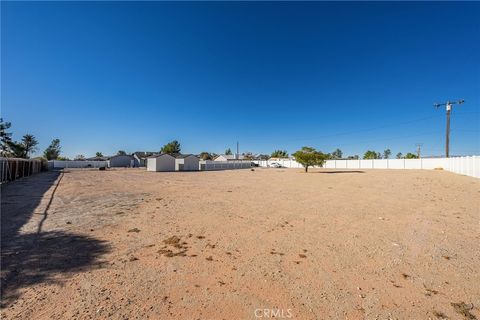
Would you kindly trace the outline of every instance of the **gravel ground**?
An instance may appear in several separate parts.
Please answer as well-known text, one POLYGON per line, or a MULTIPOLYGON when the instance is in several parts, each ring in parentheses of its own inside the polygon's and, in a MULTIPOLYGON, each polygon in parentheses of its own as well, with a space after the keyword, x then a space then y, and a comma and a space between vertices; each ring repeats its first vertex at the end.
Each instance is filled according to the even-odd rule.
POLYGON ((2 186, 2 319, 256 319, 269 317, 305 319, 480 319, 480 180, 443 171, 393 170, 313 170, 307 174, 295 169, 258 169, 210 172, 156 173, 135 169, 101 171, 77 170, 44 173, 2 186))

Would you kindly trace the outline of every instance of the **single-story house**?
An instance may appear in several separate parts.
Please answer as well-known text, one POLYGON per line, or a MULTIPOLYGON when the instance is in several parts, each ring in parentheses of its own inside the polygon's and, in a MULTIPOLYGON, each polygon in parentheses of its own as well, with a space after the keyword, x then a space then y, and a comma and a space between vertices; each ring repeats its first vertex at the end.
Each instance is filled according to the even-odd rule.
POLYGON ((132 154, 138 164, 139 167, 145 167, 147 164, 147 158, 155 154, 155 152, 135 152, 132 154))
POLYGON ((168 154, 157 154, 159 155, 154 155, 147 158, 147 171, 156 171, 154 172, 163 171, 175 171, 176 163, 176 158, 174 155, 168 154))
POLYGON ((213 161, 229 161, 240 160, 244 160, 244 156, 239 154, 237 155, 229 155, 221 154, 214 158, 213 161))
POLYGON ((198 171, 199 169, 199 161, 200 159, 196 156, 191 154, 183 155, 179 154, 181 155, 176 155, 175 166, 175 171, 198 171))
POLYGON ((138 163, 135 158, 131 155, 115 155, 117 156, 113 156, 108 159, 108 166, 111 167, 138 167, 138 163))

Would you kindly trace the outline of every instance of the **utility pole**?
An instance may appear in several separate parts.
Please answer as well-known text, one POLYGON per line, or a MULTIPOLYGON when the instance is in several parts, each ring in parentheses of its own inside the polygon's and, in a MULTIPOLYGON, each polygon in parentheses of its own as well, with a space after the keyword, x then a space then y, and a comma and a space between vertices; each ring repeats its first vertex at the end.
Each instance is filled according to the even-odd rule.
POLYGON ((418 143, 416 144, 417 150, 417 157, 420 158, 421 158, 421 148, 423 145, 423 143, 418 143))
POLYGON ((461 100, 455 101, 448 101, 445 103, 436 103, 435 102, 434 107, 438 109, 441 105, 446 107, 446 147, 445 145, 446 151, 446 156, 448 159, 449 155, 449 145, 450 125, 450 116, 453 104, 457 104, 459 105, 464 103, 465 102, 462 98, 461 100))
POLYGON ((238 161, 239 157, 239 143, 237 140, 237 147, 236 158, 238 161))

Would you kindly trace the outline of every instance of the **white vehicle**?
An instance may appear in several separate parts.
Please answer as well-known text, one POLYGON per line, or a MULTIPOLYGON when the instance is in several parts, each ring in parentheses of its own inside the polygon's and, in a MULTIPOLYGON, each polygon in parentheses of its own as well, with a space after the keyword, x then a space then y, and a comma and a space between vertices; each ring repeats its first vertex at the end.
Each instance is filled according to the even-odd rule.
POLYGON ((282 168, 282 165, 281 164, 276 162, 272 162, 270 165, 270 167, 277 168, 282 168))

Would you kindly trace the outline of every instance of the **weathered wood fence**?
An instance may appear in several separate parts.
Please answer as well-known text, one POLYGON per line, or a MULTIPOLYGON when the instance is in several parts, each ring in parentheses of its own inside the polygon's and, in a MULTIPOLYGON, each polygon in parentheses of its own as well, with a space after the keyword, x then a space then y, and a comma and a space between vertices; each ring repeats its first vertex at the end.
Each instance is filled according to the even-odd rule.
POLYGON ((42 170, 42 164, 41 160, 35 159, 6 158, 0 156, 0 183, 4 183, 32 175, 38 173, 42 170))

